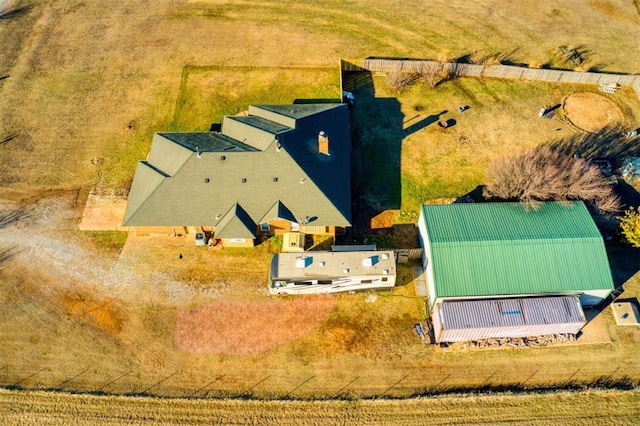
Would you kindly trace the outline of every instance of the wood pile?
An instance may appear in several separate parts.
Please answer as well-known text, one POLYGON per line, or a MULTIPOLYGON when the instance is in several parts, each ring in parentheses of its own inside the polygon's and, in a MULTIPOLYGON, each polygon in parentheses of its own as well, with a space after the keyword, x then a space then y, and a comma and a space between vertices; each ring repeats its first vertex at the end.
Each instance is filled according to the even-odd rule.
POLYGON ((573 334, 551 334, 553 335, 536 336, 520 338, 511 338, 489 339, 468 342, 468 348, 487 348, 510 347, 524 347, 545 346, 553 344, 568 342, 572 342, 576 340, 576 336, 573 334))

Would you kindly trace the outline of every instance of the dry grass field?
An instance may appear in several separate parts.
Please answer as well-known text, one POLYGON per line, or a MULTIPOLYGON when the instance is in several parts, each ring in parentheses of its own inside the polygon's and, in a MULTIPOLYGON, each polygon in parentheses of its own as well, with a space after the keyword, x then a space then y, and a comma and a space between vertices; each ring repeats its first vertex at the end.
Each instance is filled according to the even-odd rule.
POLYGON ((11 424, 86 425, 101 424, 110 425, 133 424, 214 424, 237 425, 251 424, 270 425, 337 425, 352 424, 367 425, 388 424, 411 425, 447 425, 467 423, 472 419, 474 424, 516 423, 526 425, 547 425, 552 424, 575 425, 634 425, 640 420, 637 410, 640 399, 640 391, 590 391, 582 393, 564 392, 540 394, 485 396, 466 395, 457 397, 415 398, 400 401, 390 400, 338 401, 254 401, 140 398, 131 397, 76 395, 64 393, 48 393, 33 391, 9 392, 0 390, 0 421, 11 424))
MULTIPOLYGON (((77 226, 89 190, 95 186, 103 193, 126 194, 137 160, 145 158, 154 131, 202 131, 225 114, 240 112, 253 102, 290 102, 300 97, 334 98, 338 86, 337 59, 378 56, 449 59, 498 55, 511 62, 544 65, 559 45, 585 46, 590 52, 582 67, 615 72, 638 73, 640 19, 636 1, 588 1, 578 7, 570 0, 513 2, 448 0, 401 4, 391 0, 314 1, 154 1, 98 2, 9 0, 0 22, 0 218, 0 273, 0 383, 5 387, 156 396, 325 398, 398 397, 470 389, 512 389, 593 384, 631 386, 639 379, 640 330, 616 327, 607 308, 603 314, 612 344, 479 352, 445 352, 421 343, 411 327, 425 316, 424 301, 414 296, 410 268, 400 268, 402 285, 390 293, 331 296, 335 308, 313 318, 318 323, 303 336, 256 354, 191 353, 180 350, 175 339, 178 318, 212 304, 245 301, 265 313, 273 302, 265 289, 268 260, 273 247, 269 242, 251 250, 211 251, 182 243, 163 245, 125 243, 124 233, 78 233, 77 226)), ((410 222, 417 205, 426 199, 461 196, 478 186, 493 155, 576 134, 561 121, 537 118, 540 106, 560 102, 571 93, 595 91, 590 87, 459 79, 431 89, 416 84, 398 95, 384 86, 384 76, 373 76, 370 88, 375 95, 353 114, 374 124, 357 129, 373 153, 381 140, 394 161, 377 168, 392 176, 379 199, 364 195, 363 201, 379 209, 400 209, 399 221, 410 222), (433 116, 456 119, 456 125, 443 132, 431 123, 433 116), (472 108, 459 115, 456 108, 464 104, 472 108)), ((558 400, 567 401, 557 415, 581 425, 604 412, 631 424, 635 421, 623 411, 637 403, 637 393, 573 394, 532 403, 516 398, 512 417, 504 418, 474 399, 439 400, 453 422, 471 416, 491 422, 524 420, 558 400)), ((624 256, 616 267, 627 297, 640 296, 640 277, 632 263, 638 251, 617 248, 624 256)), ((640 107, 634 93, 625 89, 611 97, 630 124, 638 123, 640 107)), ((374 417, 364 401, 339 403, 337 422, 374 417)), ((55 422, 45 397, 37 396, 42 418, 6 417, 10 422, 55 422)), ((21 394, 2 393, 0 416, 15 416, 21 394)), ((256 402, 255 415, 270 416, 263 423, 279 421, 277 410, 256 402)), ((396 417, 400 409, 413 423, 424 412, 405 406, 388 409, 396 417)), ((357 177, 377 183, 371 167, 357 177)), ((178 421, 172 408, 159 422, 178 421)), ((228 422, 246 423, 256 417, 232 418, 228 422)), ((135 406, 153 406, 158 400, 145 399, 135 406)), ((97 408, 90 424, 110 408, 97 408)), ((325 423, 323 413, 308 422, 325 423)))

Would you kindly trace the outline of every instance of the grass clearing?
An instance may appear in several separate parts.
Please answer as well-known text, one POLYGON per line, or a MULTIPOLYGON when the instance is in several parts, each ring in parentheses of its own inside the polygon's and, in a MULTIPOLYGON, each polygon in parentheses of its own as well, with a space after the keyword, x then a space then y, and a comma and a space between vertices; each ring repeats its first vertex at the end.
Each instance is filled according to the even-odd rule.
MULTIPOLYGON (((237 113, 253 102, 289 102, 297 97, 336 97, 338 58, 377 56, 444 58, 511 52, 509 60, 540 65, 548 61, 551 51, 576 40, 594 51, 591 65, 609 71, 637 72, 637 12, 631 2, 576 8, 573 1, 559 0, 545 5, 530 0, 508 3, 433 0, 429 5, 401 4, 388 0, 331 1, 320 6, 311 1, 12 2, 13 7, 32 6, 28 13, 0 20, 0 43, 7 52, 0 60, 0 181, 3 195, 38 201, 39 208, 48 202, 42 190, 97 186, 105 193, 124 193, 139 160, 145 158, 154 131, 202 131, 225 113, 237 113)), ((143 247, 116 256, 103 256, 121 245, 120 235, 71 236, 73 224, 65 220, 60 230, 48 210, 37 210, 47 226, 27 229, 22 238, 34 246, 0 272, 0 384, 25 388, 188 397, 401 397, 464 387, 528 387, 594 383, 598 378, 629 384, 639 378, 640 332, 617 328, 604 313, 614 344, 583 347, 451 353, 424 346, 409 327, 424 316, 422 300, 414 298, 409 284, 373 300, 366 294, 336 296, 337 305, 325 322, 302 338, 255 356, 197 355, 180 352, 172 342, 179 310, 197 307, 214 300, 267 301, 266 272, 272 246, 218 253, 189 247, 143 247), (39 241, 50 241, 58 258, 38 253, 39 241)), ((490 156, 512 146, 540 143, 555 132, 554 121, 538 121, 539 106, 559 100, 571 86, 460 79, 427 91, 416 85, 400 95, 388 92, 375 77, 378 102, 362 109, 372 125, 358 129, 371 144, 362 148, 363 157, 371 157, 370 168, 357 175, 362 182, 386 196, 380 198, 371 191, 356 201, 402 210, 400 223, 422 200, 463 194, 479 183, 490 156), (444 133, 430 126, 414 130, 410 136, 404 136, 415 122, 446 109, 453 114, 461 102, 471 105, 456 125, 444 133), (393 155, 381 158, 379 146, 393 155)), ((554 395, 550 402, 518 399, 513 403, 528 411, 532 406, 541 417, 556 400, 572 407, 570 421, 586 423, 604 410, 618 416, 617 404, 638 404, 615 392, 570 404, 554 395)), ((472 405, 448 412, 443 422, 488 414, 488 422, 530 419, 531 411, 505 418, 473 399, 472 405)), ((638 111, 631 92, 618 91, 622 112, 638 111)), ((365 418, 359 403, 336 403, 344 413, 365 418)), ((255 414, 277 416, 282 407, 256 404, 255 414)), ((24 394, 2 403, 8 411, 30 401, 24 394)), ((631 296, 638 294, 638 276, 625 276, 631 296)), ((414 408, 402 403, 391 415, 414 415, 414 408)), ((55 421, 47 408, 51 402, 39 402, 45 421, 55 421)), ((175 410, 158 421, 170 422, 175 410)))
POLYGON ((208 131, 212 123, 220 123, 224 115, 234 115, 247 110, 250 104, 292 104, 297 98, 306 101, 310 99, 326 100, 331 99, 340 100, 339 73, 337 67, 329 68, 299 68, 213 67, 185 66, 183 73, 183 78, 173 120, 169 127, 173 131, 208 131))
MULTIPOLYGON (((506 153, 524 150, 538 145, 575 137, 580 132, 560 115, 550 120, 537 117, 542 105, 557 105, 573 93, 599 93, 595 86, 490 79, 458 78, 433 88, 419 82, 398 93, 389 89, 383 75, 375 76, 368 82, 356 84, 357 109, 354 120, 357 142, 363 150, 356 175, 357 184, 363 188, 362 200, 375 210, 400 209, 403 216, 418 211, 420 204, 431 199, 461 197, 484 183, 485 173, 493 159, 506 153), (439 120, 450 121, 454 124, 445 129, 438 126, 439 120), (457 110, 460 106, 470 106, 464 113, 457 110), (391 146, 385 148, 380 147, 385 143, 391 146)), ((640 102, 632 89, 626 88, 607 98, 626 112, 624 126, 633 126, 640 116, 640 102)))

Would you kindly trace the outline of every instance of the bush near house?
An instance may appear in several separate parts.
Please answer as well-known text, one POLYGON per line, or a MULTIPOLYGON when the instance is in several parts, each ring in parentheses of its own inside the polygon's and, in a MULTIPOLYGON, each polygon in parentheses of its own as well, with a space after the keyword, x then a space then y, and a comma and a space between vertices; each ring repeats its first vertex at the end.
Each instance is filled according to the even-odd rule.
POLYGON ((620 228, 625 238, 628 243, 635 247, 640 247, 640 209, 630 207, 621 218, 620 228))

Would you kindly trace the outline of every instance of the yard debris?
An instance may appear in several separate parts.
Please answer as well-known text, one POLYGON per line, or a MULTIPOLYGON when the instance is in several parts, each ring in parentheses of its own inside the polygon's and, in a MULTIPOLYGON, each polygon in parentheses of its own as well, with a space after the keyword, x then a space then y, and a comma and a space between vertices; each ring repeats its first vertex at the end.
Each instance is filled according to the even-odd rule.
POLYGON ((462 349, 480 349, 501 348, 514 347, 512 348, 534 347, 538 347, 561 343, 572 342, 576 341, 576 335, 572 334, 550 334, 552 335, 535 336, 516 338, 501 338, 477 340, 473 341, 441 345, 441 346, 462 349))

